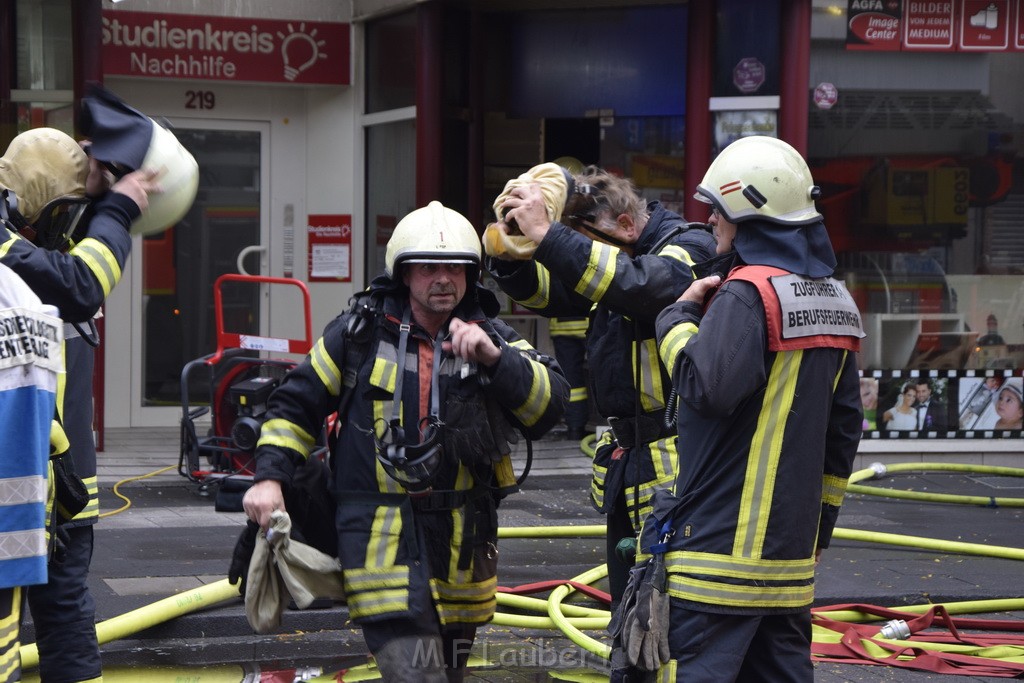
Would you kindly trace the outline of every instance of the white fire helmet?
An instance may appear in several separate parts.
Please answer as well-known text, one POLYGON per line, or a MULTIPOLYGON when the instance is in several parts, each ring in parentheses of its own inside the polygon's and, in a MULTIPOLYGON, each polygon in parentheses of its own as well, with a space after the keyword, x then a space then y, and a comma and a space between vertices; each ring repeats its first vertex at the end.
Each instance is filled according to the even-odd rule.
POLYGON ((192 206, 197 193, 199 178, 198 163, 170 131, 153 120, 151 141, 140 168, 158 170, 157 180, 162 192, 149 194, 147 208, 132 224, 130 231, 133 235, 147 235, 161 232, 181 220, 192 206))
POLYGON ((732 224, 757 218, 784 225, 805 225, 818 222, 822 219, 813 202, 820 197, 820 189, 815 185, 806 161, 794 148, 785 142, 768 136, 749 136, 738 139, 727 146, 710 165, 694 196, 697 200, 714 205, 732 224))
POLYGON ((461 213, 445 207, 439 201, 432 201, 427 206, 412 211, 399 222, 387 244, 385 256, 385 272, 390 277, 395 279, 398 265, 409 262, 414 263, 434 261, 448 263, 463 263, 478 266, 481 259, 481 242, 471 223, 461 213))

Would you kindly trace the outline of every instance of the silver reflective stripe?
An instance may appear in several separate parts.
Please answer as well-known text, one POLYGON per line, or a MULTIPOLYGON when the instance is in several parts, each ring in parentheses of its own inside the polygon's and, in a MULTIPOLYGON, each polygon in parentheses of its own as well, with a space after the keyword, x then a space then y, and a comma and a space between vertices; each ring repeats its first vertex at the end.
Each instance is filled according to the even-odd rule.
POLYGON ((24 477, 0 479, 0 506, 20 505, 45 502, 47 489, 45 476, 37 475, 24 477))
POLYGON ((0 561, 23 558, 44 556, 47 552, 45 533, 43 529, 28 530, 0 533, 0 561))

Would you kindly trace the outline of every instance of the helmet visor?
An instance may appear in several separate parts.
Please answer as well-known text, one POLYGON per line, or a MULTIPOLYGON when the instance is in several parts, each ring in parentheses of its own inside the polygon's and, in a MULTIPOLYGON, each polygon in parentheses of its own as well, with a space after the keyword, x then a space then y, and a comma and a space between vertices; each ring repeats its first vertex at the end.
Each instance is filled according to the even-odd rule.
POLYGON ((40 213, 39 217, 31 226, 35 233, 35 237, 32 241, 38 246, 49 250, 60 251, 66 250, 90 202, 89 198, 81 197, 65 197, 53 200, 44 206, 40 213))

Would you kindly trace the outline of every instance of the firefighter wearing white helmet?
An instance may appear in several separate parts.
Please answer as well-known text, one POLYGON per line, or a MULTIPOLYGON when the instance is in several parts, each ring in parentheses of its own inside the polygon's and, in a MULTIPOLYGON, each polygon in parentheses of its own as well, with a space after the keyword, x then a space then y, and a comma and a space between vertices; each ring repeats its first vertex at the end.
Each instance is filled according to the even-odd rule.
MULTIPOLYGON (((66 373, 59 375, 62 403, 58 405, 76 473, 85 485, 84 508, 62 526, 60 556, 49 564, 48 583, 28 589, 28 604, 35 624, 42 680, 87 681, 101 677, 101 662, 95 634, 95 612, 87 581, 93 546, 93 525, 98 519, 99 509, 92 411, 93 349, 76 325, 90 322, 119 279, 131 248, 130 224, 147 207, 149 194, 160 189, 152 172, 140 171, 127 175, 110 188, 100 167, 73 138, 54 128, 38 128, 16 135, 0 162, 0 261, 20 276, 43 302, 57 307, 64 322, 66 373)), ((70 507, 64 500, 58 509, 70 507)))
POLYGON ((698 187, 694 198, 713 205, 730 221, 736 223, 753 218, 762 218, 771 222, 787 225, 805 225, 822 220, 813 203, 820 197, 820 190, 814 183, 809 169, 804 159, 792 146, 778 139, 764 136, 750 136, 738 140, 729 145, 712 163, 698 187))
POLYGON ((638 544, 663 571, 660 588, 622 609, 616 641, 621 669, 661 670, 660 681, 769 680, 811 681, 810 641, 815 566, 820 553, 829 545, 861 435, 862 416, 856 355, 863 335, 858 308, 842 283, 830 277, 836 261, 820 216, 814 208, 815 189, 806 164, 789 144, 756 136, 732 143, 714 162, 697 191, 715 205, 714 223, 718 239, 717 273, 698 280, 656 319, 658 347, 678 398, 678 441, 689 446, 671 492, 656 492, 638 544))
POLYGON ((396 267, 406 262, 417 263, 431 261, 479 266, 481 258, 481 246, 479 237, 470 222, 458 212, 443 206, 440 202, 435 201, 410 213, 399 222, 386 246, 385 259, 386 274, 394 278, 396 267))
POLYGON ((310 454, 327 415, 337 410, 340 428, 332 450, 337 504, 338 556, 344 570, 346 598, 351 619, 359 624, 384 680, 461 681, 476 628, 490 620, 495 610, 497 543, 496 506, 499 499, 517 488, 508 446, 516 428, 529 438, 538 438, 560 420, 568 400, 569 387, 552 360, 539 354, 497 315, 500 309, 492 292, 476 283, 482 245, 467 218, 436 201, 401 219, 386 247, 385 270, 356 300, 352 307, 329 324, 307 358, 287 375, 271 396, 257 449, 255 483, 242 500, 248 519, 266 529, 273 511, 286 508, 282 489, 310 454))

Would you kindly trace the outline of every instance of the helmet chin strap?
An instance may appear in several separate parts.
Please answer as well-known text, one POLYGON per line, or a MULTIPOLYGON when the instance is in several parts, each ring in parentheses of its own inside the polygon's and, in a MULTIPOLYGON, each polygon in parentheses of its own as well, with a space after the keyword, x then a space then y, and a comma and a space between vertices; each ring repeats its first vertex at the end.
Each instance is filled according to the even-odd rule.
POLYGON ((575 228, 584 231, 593 237, 618 247, 623 248, 632 248, 632 244, 612 236, 596 228, 581 221, 575 228))

